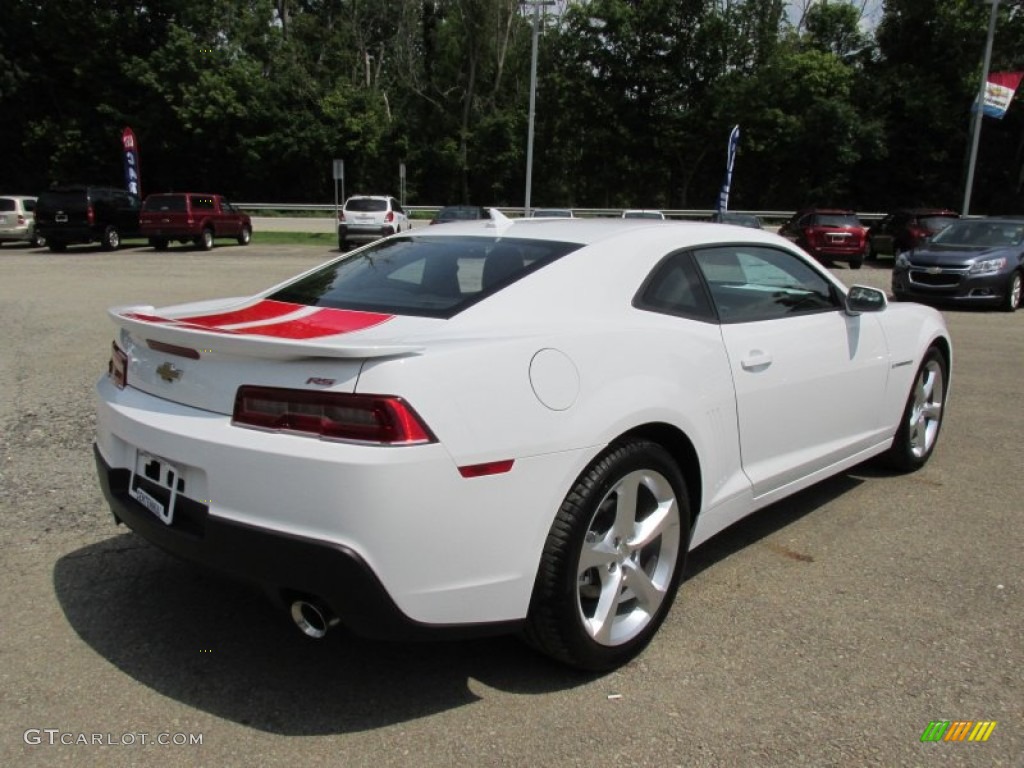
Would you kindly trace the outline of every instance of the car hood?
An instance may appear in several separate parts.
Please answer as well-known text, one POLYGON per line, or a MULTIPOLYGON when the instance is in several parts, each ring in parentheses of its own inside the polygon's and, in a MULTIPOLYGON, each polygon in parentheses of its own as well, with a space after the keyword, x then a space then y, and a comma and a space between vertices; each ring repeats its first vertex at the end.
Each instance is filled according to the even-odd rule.
POLYGON ((968 266, 979 260, 1011 255, 1010 249, 997 246, 993 247, 954 245, 949 245, 930 243, 910 252, 908 256, 911 263, 919 265, 952 266, 968 266))

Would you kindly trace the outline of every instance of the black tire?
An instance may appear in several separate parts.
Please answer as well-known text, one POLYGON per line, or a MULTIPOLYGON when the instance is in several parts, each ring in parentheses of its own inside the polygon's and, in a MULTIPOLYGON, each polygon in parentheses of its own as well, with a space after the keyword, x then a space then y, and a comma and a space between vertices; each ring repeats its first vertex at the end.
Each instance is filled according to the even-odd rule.
POLYGON ((103 231, 101 239, 101 246, 103 250, 110 251, 116 250, 120 247, 121 241, 120 234, 116 227, 112 225, 108 225, 103 231))
POLYGON ((1007 294, 1003 300, 1002 309, 1007 312, 1013 312, 1021 305, 1022 291, 1022 276, 1020 271, 1015 271, 1011 277, 1007 289, 1007 294))
POLYGON ((34 231, 30 240, 31 247, 46 247, 47 241, 45 237, 34 231))
POLYGON ((861 269, 864 260, 863 256, 850 260, 849 265, 850 269, 855 270, 861 269))
POLYGON ((214 242, 214 231, 208 227, 204 227, 199 236, 195 238, 194 243, 196 248, 203 251, 208 251, 212 250, 214 242))
POLYGON ((252 232, 251 228, 247 227, 243 227, 236 241, 241 245, 245 246, 250 244, 251 240, 252 232))
POLYGON ((343 252, 347 252, 347 242, 344 237, 339 235, 338 241, 338 245, 339 251, 343 252))
POLYGON ((685 481, 675 461, 660 445, 644 440, 629 440, 609 447, 582 473, 563 502, 550 529, 541 558, 524 632, 524 639, 537 650, 574 667, 597 671, 615 668, 637 655, 654 636, 671 607, 685 562, 690 536, 690 513, 685 481), (665 518, 635 547, 632 536, 660 510, 665 518), (585 568, 580 563, 585 552, 593 565, 585 568))
POLYGON ((948 381, 948 362, 938 348, 933 346, 927 352, 916 374, 891 448, 880 457, 883 464, 898 471, 909 472, 918 470, 928 461, 938 440, 943 418, 948 381))
POLYGON ((870 240, 869 240, 865 250, 864 259, 866 261, 873 262, 878 260, 878 255, 872 244, 870 240))
POLYGON ((150 238, 149 243, 154 249, 158 251, 162 251, 167 250, 169 243, 168 238, 150 238))
POLYGON ((60 253, 65 252, 67 248, 67 244, 63 242, 57 241, 50 241, 47 247, 50 251, 56 253, 60 253))

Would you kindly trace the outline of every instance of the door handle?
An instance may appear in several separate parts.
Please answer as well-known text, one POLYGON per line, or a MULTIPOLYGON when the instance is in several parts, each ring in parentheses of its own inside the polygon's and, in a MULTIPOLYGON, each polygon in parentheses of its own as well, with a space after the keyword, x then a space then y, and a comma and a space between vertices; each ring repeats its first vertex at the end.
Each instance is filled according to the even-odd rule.
POLYGON ((761 350, 751 350, 740 362, 741 366, 744 370, 751 371, 755 371, 762 370, 767 367, 772 363, 771 355, 761 350))

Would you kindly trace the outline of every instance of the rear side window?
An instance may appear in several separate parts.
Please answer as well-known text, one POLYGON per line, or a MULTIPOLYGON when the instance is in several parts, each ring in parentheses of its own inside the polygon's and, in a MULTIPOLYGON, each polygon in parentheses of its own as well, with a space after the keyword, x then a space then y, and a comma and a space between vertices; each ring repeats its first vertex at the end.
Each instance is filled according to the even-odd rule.
POLYGON ((364 198, 349 199, 345 205, 345 210, 349 211, 364 212, 377 212, 387 210, 387 201, 382 199, 364 198))
POLYGON ((449 317, 577 248, 579 244, 540 240, 481 237, 412 237, 384 241, 327 265, 279 290, 269 299, 312 306, 435 317, 449 317))
POLYGON ((215 206, 213 198, 206 196, 191 196, 191 205, 194 210, 213 210, 215 206))
POLYGON ((677 253, 666 258, 658 265, 642 289, 634 305, 640 309, 705 320, 715 320, 715 315, 691 256, 687 253, 677 253))
POLYGON ((24 210, 28 212, 33 212, 35 209, 35 205, 36 201, 33 199, 24 199, 23 204, 24 210))
POLYGON ((178 212, 182 212, 186 211, 186 202, 183 195, 151 195, 145 199, 143 209, 147 211, 178 212))

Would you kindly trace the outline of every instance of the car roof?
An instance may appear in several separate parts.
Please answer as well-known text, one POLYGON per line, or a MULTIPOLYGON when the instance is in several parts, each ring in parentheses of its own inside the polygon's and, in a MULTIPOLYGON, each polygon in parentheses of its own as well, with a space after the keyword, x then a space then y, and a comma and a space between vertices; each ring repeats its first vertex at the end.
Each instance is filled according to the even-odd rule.
MULTIPOLYGON (((586 246, 623 236, 630 236, 642 232, 658 233, 684 246, 715 242, 725 243, 737 241, 736 227, 705 222, 672 220, 606 218, 518 218, 495 222, 491 220, 474 220, 449 223, 441 232, 436 228, 423 228, 414 230, 405 236, 447 237, 456 234, 460 236, 509 237, 528 239, 561 241, 586 246)), ((777 244, 781 242, 789 246, 789 242, 764 230, 749 229, 740 237, 745 240, 777 244)))

